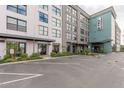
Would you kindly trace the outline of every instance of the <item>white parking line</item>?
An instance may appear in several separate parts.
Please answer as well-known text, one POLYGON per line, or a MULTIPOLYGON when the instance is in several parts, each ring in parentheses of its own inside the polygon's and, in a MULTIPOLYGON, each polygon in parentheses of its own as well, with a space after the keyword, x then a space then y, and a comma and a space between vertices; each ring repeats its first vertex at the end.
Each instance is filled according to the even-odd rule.
POLYGON ((37 74, 33 74, 21 73, 0 73, 0 74, 11 75, 39 75, 37 74))
POLYGON ((0 83, 0 86, 3 85, 12 83, 20 81, 22 81, 34 78, 41 76, 43 76, 43 74, 32 74, 20 73, 0 73, 0 74, 13 75, 25 75, 23 76, 27 75, 31 75, 33 76, 29 76, 24 78, 12 80, 6 82, 0 83))

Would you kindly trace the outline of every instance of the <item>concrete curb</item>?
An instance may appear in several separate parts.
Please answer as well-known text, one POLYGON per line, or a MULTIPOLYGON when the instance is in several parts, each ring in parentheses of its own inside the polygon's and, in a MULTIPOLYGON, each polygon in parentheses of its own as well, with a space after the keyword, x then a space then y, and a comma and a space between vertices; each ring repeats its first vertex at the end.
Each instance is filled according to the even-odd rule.
POLYGON ((25 63, 37 61, 47 60, 52 59, 56 59, 69 57, 78 56, 80 55, 72 55, 70 56, 66 56, 56 57, 52 57, 44 59, 31 60, 21 61, 14 62, 4 63, 0 64, 0 66, 7 65, 16 64, 25 63))

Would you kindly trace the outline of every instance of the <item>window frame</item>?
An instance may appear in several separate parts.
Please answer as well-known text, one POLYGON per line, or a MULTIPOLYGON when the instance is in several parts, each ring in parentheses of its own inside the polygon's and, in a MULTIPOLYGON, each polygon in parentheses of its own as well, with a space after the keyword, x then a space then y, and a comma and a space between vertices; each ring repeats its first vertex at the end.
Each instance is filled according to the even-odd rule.
POLYGON ((41 12, 39 12, 39 21, 46 23, 48 23, 48 14, 41 12))
POLYGON ((39 33, 40 34, 44 36, 48 36, 48 27, 41 25, 39 25, 39 33), (43 27, 43 30, 41 29, 40 28, 41 27, 43 27), (47 31, 45 30, 47 27, 47 31), (40 33, 41 30, 42 33, 40 33), (45 34, 46 31, 47 34, 45 34))
POLYGON ((54 15, 61 16, 61 9, 57 8, 56 6, 52 6, 52 11, 54 15))
POLYGON ((8 16, 6 18, 6 27, 7 29, 16 31, 27 32, 27 21, 16 18, 8 16), (20 25, 19 25, 18 21, 22 21, 25 22, 26 25, 21 27, 25 27, 25 31, 19 30, 19 26, 22 26, 20 25), (13 24, 8 22, 8 18, 15 19, 16 20, 16 24, 13 24), (15 25, 16 25, 16 29, 15 30, 13 29, 8 28, 8 24, 15 25))
POLYGON ((52 25, 56 27, 61 27, 61 20, 58 19, 53 17, 52 20, 52 25), (53 19, 54 19, 54 20, 53 21, 53 19), (54 23, 54 24, 53 25, 53 23, 54 23))
POLYGON ((14 12, 19 14, 24 15, 26 16, 27 14, 27 6, 25 5, 14 5, 16 6, 12 5, 7 5, 7 10, 14 12), (14 11, 8 8, 11 8, 9 7, 14 8, 17 10, 15 11, 14 11), (20 8, 19 6, 24 6, 26 8, 24 9, 20 8), (21 12, 19 12, 20 10, 21 12), (22 11, 23 11, 24 12, 22 12, 22 11))
POLYGON ((57 29, 52 29, 52 37, 59 38, 61 38, 61 31, 57 29), (54 31, 56 32, 53 32, 54 31))

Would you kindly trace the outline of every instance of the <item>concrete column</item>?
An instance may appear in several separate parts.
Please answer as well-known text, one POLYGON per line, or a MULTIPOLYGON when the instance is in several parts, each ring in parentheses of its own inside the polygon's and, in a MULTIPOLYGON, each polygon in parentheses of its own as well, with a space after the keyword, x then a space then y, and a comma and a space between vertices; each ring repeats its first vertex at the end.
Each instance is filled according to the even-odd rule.
POLYGON ((6 56, 6 42, 0 42, 0 58, 1 60, 4 56, 5 54, 6 56))
POLYGON ((50 55, 52 51, 53 47, 52 43, 50 43, 49 45, 48 43, 47 50, 47 55, 50 55))

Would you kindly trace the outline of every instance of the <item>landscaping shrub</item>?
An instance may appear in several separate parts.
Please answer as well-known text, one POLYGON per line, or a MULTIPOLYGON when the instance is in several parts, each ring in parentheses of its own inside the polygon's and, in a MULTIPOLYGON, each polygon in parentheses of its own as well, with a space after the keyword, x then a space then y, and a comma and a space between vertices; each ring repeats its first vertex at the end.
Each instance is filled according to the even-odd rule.
POLYGON ((42 56, 38 53, 33 53, 30 57, 31 60, 38 59, 42 59, 44 57, 40 57, 42 56))
POLYGON ((50 56, 51 54, 51 57, 56 57, 57 53, 55 52, 51 52, 50 56))
POLYGON ((28 54, 24 53, 20 55, 19 58, 17 58, 18 61, 22 61, 30 59, 28 58, 28 54))
POLYGON ((56 52, 51 52, 51 57, 56 57, 65 56, 74 55, 72 53, 66 52, 62 52, 54 53, 56 52))
POLYGON ((9 54, 5 55, 4 56, 3 60, 5 60, 11 58, 11 55, 7 55, 9 54))
POLYGON ((2 60, 3 63, 12 62, 16 61, 15 60, 11 58, 9 58, 5 60, 2 60))

